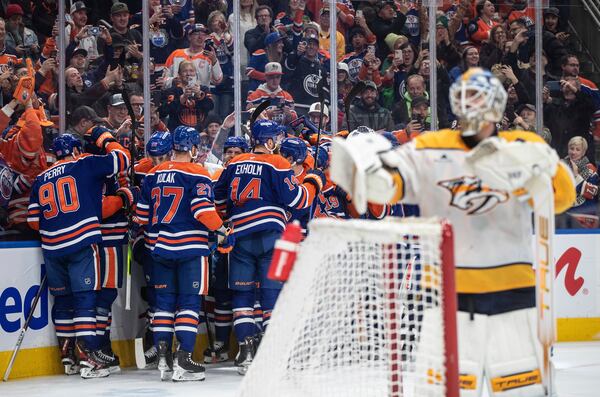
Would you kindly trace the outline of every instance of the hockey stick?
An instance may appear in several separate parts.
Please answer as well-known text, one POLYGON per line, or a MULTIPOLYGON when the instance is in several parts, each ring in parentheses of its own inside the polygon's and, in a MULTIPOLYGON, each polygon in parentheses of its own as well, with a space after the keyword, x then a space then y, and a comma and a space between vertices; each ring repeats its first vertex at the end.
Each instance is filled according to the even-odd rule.
POLYGON ((11 357, 3 377, 3 381, 6 382, 8 379, 18 352, 19 351, 30 322, 32 318, 38 302, 45 285, 47 278, 47 274, 44 274, 38 290, 34 299, 32 303, 30 311, 18 337, 17 342, 15 346, 11 357))
MULTIPOLYGON (((129 148, 131 160, 129 171, 129 177, 131 185, 135 184, 134 162, 136 157, 135 138, 135 130, 136 132, 139 125, 131 104, 128 90, 124 88, 121 93, 131 121, 131 136, 129 144, 129 148)), ((126 293, 125 301, 125 310, 131 310, 131 293, 132 273, 131 264, 133 255, 132 216, 132 208, 127 215, 128 219, 128 236, 127 259, 126 293)))
POLYGON ((367 85, 362 81, 358 81, 351 90, 348 94, 344 100, 344 106, 348 133, 350 133, 350 122, 349 118, 350 111, 350 107, 353 99, 364 91, 367 85))
POLYGON ((259 104, 254 110, 250 118, 250 128, 252 128, 252 126, 256 120, 260 117, 260 114, 264 112, 267 108, 271 106, 271 101, 268 99, 259 104))
POLYGON ((317 132, 316 148, 315 153, 315 168, 316 168, 319 150, 320 144, 320 138, 322 130, 323 124, 324 107, 325 95, 325 91, 324 91, 326 79, 325 77, 322 77, 319 82, 317 86, 318 93, 320 106, 320 114, 317 132))

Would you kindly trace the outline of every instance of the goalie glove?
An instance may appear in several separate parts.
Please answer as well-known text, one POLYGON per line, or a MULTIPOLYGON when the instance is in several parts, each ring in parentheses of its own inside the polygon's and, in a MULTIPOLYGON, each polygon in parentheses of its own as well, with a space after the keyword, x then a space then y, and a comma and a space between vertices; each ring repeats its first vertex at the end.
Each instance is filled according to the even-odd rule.
POLYGON ((360 214, 364 214, 367 210, 367 203, 385 204, 395 202, 399 199, 398 166, 398 156, 394 151, 389 140, 379 134, 361 134, 350 140, 344 140, 340 138, 333 138, 330 171, 331 179, 349 194, 356 210, 360 214))
POLYGON ((519 198, 524 200, 535 194, 538 186, 537 182, 541 179, 552 179, 557 170, 559 159, 556 151, 544 143, 520 141, 509 142, 499 137, 492 137, 484 140, 465 156, 467 165, 475 175, 481 179, 483 183, 492 188, 505 190, 511 192, 526 191, 531 194, 519 194, 519 198))

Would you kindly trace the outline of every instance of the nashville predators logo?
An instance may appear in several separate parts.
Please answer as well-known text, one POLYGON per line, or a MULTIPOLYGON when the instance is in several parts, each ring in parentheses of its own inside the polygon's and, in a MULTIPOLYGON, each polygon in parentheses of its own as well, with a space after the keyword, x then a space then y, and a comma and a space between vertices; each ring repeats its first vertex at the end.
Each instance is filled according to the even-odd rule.
POLYGON ((466 211, 468 215, 477 215, 482 214, 491 210, 498 204, 508 200, 509 194, 505 191, 493 189, 483 185, 479 178, 471 176, 464 176, 459 178, 438 182, 438 185, 450 190, 451 196, 450 205, 460 209, 466 211))

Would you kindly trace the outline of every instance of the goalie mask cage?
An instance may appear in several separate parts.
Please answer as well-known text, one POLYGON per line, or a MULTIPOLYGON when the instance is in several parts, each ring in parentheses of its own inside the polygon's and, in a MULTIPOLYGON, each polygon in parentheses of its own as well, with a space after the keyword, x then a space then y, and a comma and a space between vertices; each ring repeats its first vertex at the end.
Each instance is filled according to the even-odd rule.
POLYGON ((381 221, 317 219, 311 222, 309 237, 302 243, 296 263, 274 309, 268 329, 263 338, 255 358, 240 387, 239 397, 301 397, 314 396, 341 397, 458 396, 458 367, 456 325, 456 295, 454 285, 453 239, 450 224, 436 220, 410 219, 381 221))

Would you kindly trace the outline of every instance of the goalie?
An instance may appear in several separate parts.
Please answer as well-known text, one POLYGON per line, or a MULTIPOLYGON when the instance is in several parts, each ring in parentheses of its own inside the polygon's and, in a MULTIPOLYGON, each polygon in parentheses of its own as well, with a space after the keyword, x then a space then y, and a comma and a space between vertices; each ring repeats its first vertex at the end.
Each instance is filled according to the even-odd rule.
POLYGON ((458 294, 458 335, 461 397, 481 396, 484 373, 491 393, 495 396, 542 396, 546 393, 542 383, 542 350, 536 334, 536 301, 531 238, 532 203, 538 204, 543 198, 538 194, 539 180, 551 181, 554 194, 548 189, 547 200, 553 200, 555 212, 560 213, 569 208, 575 200, 574 180, 569 170, 559 160, 556 152, 534 133, 522 131, 497 131, 496 125, 503 117, 507 95, 501 83, 490 73, 479 68, 473 68, 464 73, 450 88, 450 99, 453 112, 459 117, 462 131, 448 130, 424 134, 395 150, 383 136, 369 133, 349 142, 336 138, 333 143, 331 176, 333 180, 350 194, 359 212, 364 212, 368 202, 380 204, 402 202, 418 204, 423 217, 445 217, 453 223, 456 241, 456 287, 458 294))

